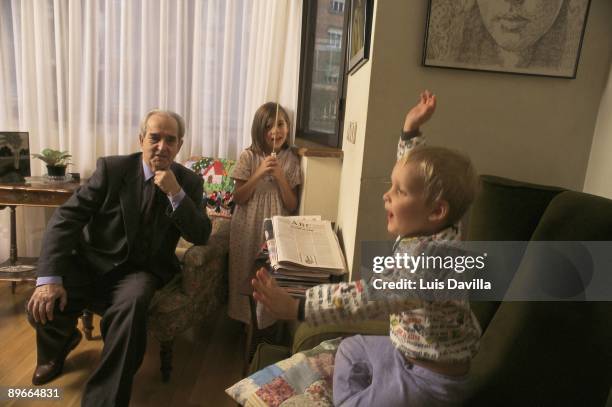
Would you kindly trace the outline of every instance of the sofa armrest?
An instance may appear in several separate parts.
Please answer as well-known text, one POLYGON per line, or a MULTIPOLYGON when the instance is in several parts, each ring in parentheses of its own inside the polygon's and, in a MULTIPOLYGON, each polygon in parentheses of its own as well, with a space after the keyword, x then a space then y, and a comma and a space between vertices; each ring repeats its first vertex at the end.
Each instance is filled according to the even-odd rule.
POLYGON ((323 341, 339 337, 348 337, 356 334, 369 335, 389 335, 389 320, 377 320, 371 321, 340 324, 330 324, 315 326, 305 323, 299 324, 294 334, 291 354, 312 348, 318 345, 323 341))
POLYGON ((218 218, 213 221, 213 229, 210 237, 208 241, 205 245, 195 245, 190 247, 185 253, 183 258, 182 281, 182 287, 185 293, 192 297, 200 291, 206 282, 210 280, 213 275, 222 274, 227 274, 227 256, 229 248, 229 229, 230 221, 227 219, 218 218))

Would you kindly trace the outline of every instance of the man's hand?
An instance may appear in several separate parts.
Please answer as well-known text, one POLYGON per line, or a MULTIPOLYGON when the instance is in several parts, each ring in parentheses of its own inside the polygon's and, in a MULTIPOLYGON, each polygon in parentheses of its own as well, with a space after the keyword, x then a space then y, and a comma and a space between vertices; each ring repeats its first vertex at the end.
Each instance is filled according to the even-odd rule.
POLYGON ((48 321, 46 320, 53 321, 53 312, 56 300, 60 298, 60 303, 59 308, 63 311, 67 303, 67 293, 62 284, 45 284, 47 285, 37 286, 28 303, 27 307, 29 314, 33 317, 35 321, 44 324, 48 321))
POLYGON ((293 298, 283 289, 278 286, 273 278, 270 277, 264 268, 260 268, 256 273, 256 278, 252 279, 252 283, 254 290, 253 296, 256 301, 261 302, 270 313, 277 319, 294 320, 298 318, 298 307, 299 301, 293 298))
POLYGON ((434 112, 436 107, 436 96, 427 90, 420 94, 419 102, 407 113, 403 129, 406 132, 417 130, 426 122, 430 119, 434 112))
POLYGON ((159 170, 155 171, 154 182, 166 195, 173 196, 179 193, 181 189, 181 187, 178 183, 174 174, 171 170, 159 170))

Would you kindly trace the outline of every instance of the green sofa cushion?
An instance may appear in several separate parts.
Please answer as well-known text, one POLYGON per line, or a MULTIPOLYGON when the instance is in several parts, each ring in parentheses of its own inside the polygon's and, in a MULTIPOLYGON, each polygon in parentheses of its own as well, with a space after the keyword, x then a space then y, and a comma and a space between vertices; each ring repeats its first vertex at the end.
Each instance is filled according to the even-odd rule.
POLYGON ((331 324, 316 326, 311 325, 307 323, 299 323, 293 326, 293 341, 292 350, 287 347, 263 343, 259 344, 249 368, 249 372, 253 373, 263 368, 288 357, 292 354, 314 348, 322 342, 339 337, 348 337, 356 334, 369 335, 389 335, 389 320, 388 320, 358 322, 333 325, 331 324))
MULTIPOLYGON (((480 350, 473 362, 473 394, 467 405, 492 405, 493 401, 503 401, 503 405, 524 405, 528 395, 530 405, 572 405, 605 406, 612 379, 612 327, 609 320, 612 313, 612 302, 567 302, 506 302, 501 305, 483 336, 480 350)), ((612 241, 612 200, 578 192, 568 191, 559 194, 551 201, 533 235, 533 240, 544 241, 612 241)), ((514 278, 537 283, 537 273, 541 271, 525 258, 514 278)))
POLYGON ((313 326, 307 323, 303 323, 298 326, 294 336, 292 352, 293 353, 313 348, 323 341, 339 337, 348 337, 356 334, 369 335, 389 335, 389 319, 384 320, 379 320, 340 324, 336 325, 330 324, 327 325, 313 326))
POLYGON ((550 203, 543 215, 539 225, 535 231, 531 240, 544 241, 612 241, 612 200, 597 196, 573 191, 566 191, 556 196, 550 203))
MULTIPOLYGON (((565 190, 557 187, 533 184, 490 175, 481 175, 481 188, 477 197, 471 208, 466 236, 466 240, 479 241, 529 241, 542 215, 553 198, 565 190)), ((471 307, 481 326, 482 330, 486 330, 500 303, 496 301, 489 301, 485 302, 472 302, 471 307)))
POLYGON ((473 241, 529 241, 541 217, 551 200, 557 195, 565 190, 561 188, 527 183, 489 175, 480 176, 481 184, 481 189, 471 209, 466 238, 473 241))

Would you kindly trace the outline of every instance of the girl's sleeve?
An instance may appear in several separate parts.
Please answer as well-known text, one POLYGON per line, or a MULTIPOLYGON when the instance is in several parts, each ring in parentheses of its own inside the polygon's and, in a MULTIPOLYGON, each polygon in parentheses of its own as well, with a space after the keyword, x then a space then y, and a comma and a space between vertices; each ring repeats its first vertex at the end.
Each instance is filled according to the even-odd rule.
POLYGON ((397 155, 397 159, 398 161, 406 154, 415 147, 422 144, 425 144, 425 140, 422 134, 419 130, 415 130, 407 132, 402 131, 400 138, 398 142, 397 155))
POLYGON ((300 161, 299 157, 292 153, 287 171, 287 180, 291 188, 292 189, 301 184, 302 184, 302 173, 301 168, 300 161))
POLYGON ((248 150, 244 150, 241 154, 236 165, 232 171, 231 177, 238 180, 247 180, 251 177, 252 168, 253 154, 248 150))

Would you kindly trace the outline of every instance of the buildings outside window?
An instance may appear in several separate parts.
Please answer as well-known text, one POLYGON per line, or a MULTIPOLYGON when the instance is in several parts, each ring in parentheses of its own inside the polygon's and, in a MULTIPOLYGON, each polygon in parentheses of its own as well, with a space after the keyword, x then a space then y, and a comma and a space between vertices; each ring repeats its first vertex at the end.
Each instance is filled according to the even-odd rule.
POLYGON ((341 99, 343 94, 344 46, 345 0, 307 0, 306 4, 303 34, 307 40, 303 43, 300 79, 300 102, 298 110, 297 131, 299 137, 334 147, 340 147, 341 115, 341 99))

